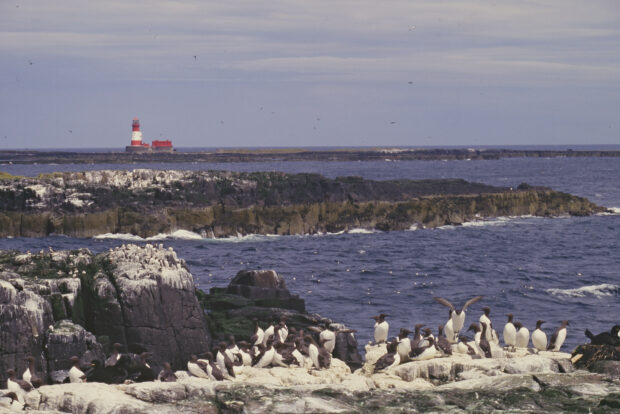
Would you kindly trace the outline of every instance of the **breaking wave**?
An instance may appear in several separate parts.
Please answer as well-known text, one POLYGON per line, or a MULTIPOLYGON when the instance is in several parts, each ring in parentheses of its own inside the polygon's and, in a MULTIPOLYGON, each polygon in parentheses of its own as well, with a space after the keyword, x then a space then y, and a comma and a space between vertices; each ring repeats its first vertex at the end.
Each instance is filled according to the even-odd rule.
POLYGON ((620 286, 617 285, 604 283, 604 284, 585 286, 579 288, 571 289, 560 289, 554 288, 545 290, 555 296, 582 297, 589 296, 589 295, 599 297, 612 296, 620 294, 620 286))
POLYGON ((96 239, 114 239, 132 241, 154 241, 174 239, 177 240, 201 240, 204 238, 199 234, 185 230, 178 230, 168 234, 161 233, 151 237, 145 238, 135 235, 127 233, 108 233, 97 235, 92 238, 96 239))

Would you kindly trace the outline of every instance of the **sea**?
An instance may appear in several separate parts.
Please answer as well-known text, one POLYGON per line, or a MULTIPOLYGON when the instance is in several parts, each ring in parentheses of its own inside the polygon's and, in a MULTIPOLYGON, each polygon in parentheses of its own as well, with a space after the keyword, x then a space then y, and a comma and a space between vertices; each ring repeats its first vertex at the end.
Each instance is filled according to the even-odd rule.
POLYGON ((522 183, 547 187, 585 197, 611 211, 588 217, 506 217, 432 229, 385 232, 357 229, 347 233, 291 236, 255 235, 222 239, 206 239, 188 231, 181 231, 147 240, 128 235, 103 235, 87 239, 58 236, 39 238, 0 238, 0 249, 28 250, 89 248, 92 252, 100 252, 125 243, 161 243, 176 250, 179 256, 185 259, 199 288, 225 287, 238 271, 248 269, 272 269, 283 276, 290 291, 304 299, 308 312, 322 315, 356 330, 361 352, 373 335, 373 315, 386 313, 392 337, 402 326, 412 330, 415 324, 423 323, 434 330, 448 320, 448 309, 432 299, 437 296, 446 298, 458 307, 473 296, 484 295, 483 299, 467 310, 466 327, 479 319, 484 305, 491 308, 491 321, 500 334, 509 312, 533 332, 537 320, 544 320, 543 328, 549 337, 564 319, 569 320, 568 334, 563 350, 570 351, 579 344, 589 342, 583 333, 586 328, 597 334, 620 322, 620 158, 513 158, 479 161, 393 161, 387 156, 383 161, 339 162, 172 163, 121 164, 0 165, 0 171, 29 176, 45 172, 145 168, 163 170, 283 171, 289 173, 318 173, 328 177, 355 176, 376 180, 444 178, 459 178, 498 186, 515 187, 522 183))

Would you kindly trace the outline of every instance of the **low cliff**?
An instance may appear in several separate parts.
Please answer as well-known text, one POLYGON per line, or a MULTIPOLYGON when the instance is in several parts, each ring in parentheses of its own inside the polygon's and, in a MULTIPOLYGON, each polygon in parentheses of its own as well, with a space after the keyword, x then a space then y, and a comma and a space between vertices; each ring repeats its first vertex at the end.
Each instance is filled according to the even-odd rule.
POLYGON ((555 216, 564 214, 586 215, 605 210, 582 198, 544 188, 532 188, 525 184, 516 189, 497 187, 460 180, 419 180, 375 181, 354 177, 330 179, 314 174, 250 173, 135 170, 129 171, 95 171, 80 173, 56 173, 33 178, 8 178, 0 180, 0 237, 17 236, 35 237, 56 234, 85 237, 108 233, 129 233, 145 237, 181 229, 193 231, 207 237, 223 237, 241 234, 308 234, 345 231, 354 228, 378 229, 383 231, 407 229, 412 226, 435 227, 447 224, 460 224, 474 219, 522 215, 555 216))
MULTIPOLYGON (((25 368, 24 356, 35 356, 38 371, 56 378, 55 371, 67 371, 71 365, 69 359, 74 355, 80 356, 85 365, 95 359, 101 359, 111 343, 119 342, 124 346, 124 351, 141 352, 146 349, 152 352, 154 364, 158 367, 164 360, 181 367, 192 353, 199 353, 209 348, 211 338, 203 311, 196 297, 193 279, 182 260, 178 259, 173 251, 149 245, 142 247, 127 245, 96 256, 85 249, 74 251, 43 251, 35 253, 0 252, 0 373, 15 367, 20 374, 25 368)), ((62 381, 62 373, 57 375, 62 381)))

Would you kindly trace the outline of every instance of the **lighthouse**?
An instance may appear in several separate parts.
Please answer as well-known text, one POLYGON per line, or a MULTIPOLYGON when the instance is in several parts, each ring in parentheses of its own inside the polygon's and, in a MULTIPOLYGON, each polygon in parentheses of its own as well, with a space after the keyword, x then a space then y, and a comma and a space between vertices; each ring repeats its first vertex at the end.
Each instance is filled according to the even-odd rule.
POLYGON ((142 133, 140 130, 140 124, 139 120, 136 116, 132 122, 132 126, 131 145, 126 147, 126 152, 137 152, 148 151, 150 145, 142 142, 142 133))
POLYGON ((133 120, 132 125, 132 129, 131 146, 142 146, 142 134, 140 130, 140 125, 139 120, 136 116, 133 120))
POLYGON ((150 152, 154 151, 161 152, 175 152, 175 150, 172 146, 172 142, 169 140, 154 140, 151 147, 148 143, 142 143, 142 133, 140 130, 140 123, 137 117, 132 120, 132 126, 131 145, 126 146, 126 152, 150 152))

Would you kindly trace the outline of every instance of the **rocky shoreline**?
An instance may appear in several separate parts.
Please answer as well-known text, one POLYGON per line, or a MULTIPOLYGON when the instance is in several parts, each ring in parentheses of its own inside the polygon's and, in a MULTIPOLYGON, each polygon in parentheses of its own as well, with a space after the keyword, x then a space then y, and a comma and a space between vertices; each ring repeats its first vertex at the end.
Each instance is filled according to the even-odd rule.
MULTIPOLYGON (((290 328, 306 329, 329 321, 317 315, 307 315, 302 299, 288 291, 283 280, 272 271, 241 271, 227 288, 217 288, 208 293, 197 291, 184 261, 173 250, 148 244, 144 246, 125 245, 95 256, 85 249, 74 251, 0 252, 0 373, 11 367, 21 373, 25 368, 24 355, 37 356, 37 369, 53 383, 65 379, 71 355, 79 355, 83 365, 104 357, 113 342, 122 342, 125 352, 151 350, 153 369, 158 369, 164 361, 171 361, 179 380, 173 383, 153 382, 111 385, 99 383, 45 385, 26 394, 25 400, 32 411, 86 413, 140 413, 183 412, 187 413, 392 412, 432 411, 437 412, 493 412, 505 410, 512 412, 563 412, 570 411, 617 412, 620 408, 620 361, 606 361, 603 367, 592 365, 593 372, 574 368, 570 354, 519 349, 515 352, 502 351, 491 358, 475 358, 460 354, 423 361, 408 362, 379 373, 373 373, 375 361, 385 353, 385 344, 366 347, 366 361, 355 360, 359 353, 352 333, 340 333, 330 369, 235 367, 237 377, 234 381, 215 382, 190 376, 184 371, 189 354, 207 351, 217 339, 233 335, 239 340, 249 338, 250 314, 265 326, 285 313, 290 328)), ((8 398, 1 398, 0 407, 7 408, 8 398)))
POLYGON ((253 234, 270 234, 283 235, 333 233, 357 229, 388 231, 415 228, 430 228, 504 216, 533 215, 537 216, 588 215, 608 210, 583 198, 541 187, 532 187, 524 183, 515 188, 496 187, 457 179, 376 181, 353 177, 329 179, 316 174, 287 174, 274 172, 252 173, 237 173, 217 171, 160 171, 154 170, 104 171, 73 173, 52 173, 33 178, 0 176, 0 237, 39 237, 54 234, 76 237, 91 237, 107 233, 126 234, 149 237, 182 229, 213 238, 253 234))
POLYGON ((256 150, 244 149, 224 149, 215 151, 159 153, 94 152, 46 151, 10 150, 0 151, 0 163, 29 164, 37 163, 44 164, 86 164, 109 163, 117 164, 147 162, 213 162, 217 163, 236 162, 306 161, 361 161, 452 160, 494 160, 504 158, 519 158, 528 157, 541 158, 564 157, 620 157, 620 150, 536 150, 456 148, 452 149, 430 148, 376 148, 360 149, 348 148, 328 150, 302 149, 290 149, 260 149, 256 150))

